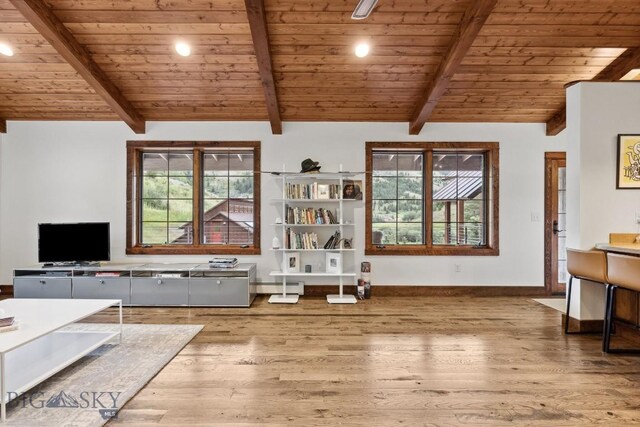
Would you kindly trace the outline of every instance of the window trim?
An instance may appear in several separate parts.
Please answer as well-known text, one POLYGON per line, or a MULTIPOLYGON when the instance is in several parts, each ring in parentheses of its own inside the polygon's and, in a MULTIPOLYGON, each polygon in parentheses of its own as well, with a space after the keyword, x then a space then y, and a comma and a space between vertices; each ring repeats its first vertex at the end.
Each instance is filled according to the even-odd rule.
POLYGON ((499 142, 375 142, 367 141, 365 145, 365 170, 372 172, 366 174, 365 197, 365 255, 430 255, 453 256, 499 256, 499 142), (486 246, 478 247, 467 245, 448 246, 444 245, 433 245, 432 238, 432 213, 433 199, 432 186, 433 152, 447 150, 459 152, 465 151, 484 152, 486 156, 486 162, 485 187, 488 193, 486 197, 488 202, 487 241, 486 246), (372 213, 373 151, 385 151, 383 150, 398 151, 423 151, 424 155, 424 227, 425 231, 424 244, 420 245, 386 245, 383 249, 372 243, 372 213))
POLYGON ((125 254, 130 255, 209 255, 213 254, 230 255, 261 255, 260 242, 260 187, 261 177, 260 170, 261 158, 260 141, 127 141, 127 156, 126 247, 125 254), (154 149, 190 149, 194 151, 193 177, 194 183, 193 206, 193 227, 194 243, 190 245, 142 245, 140 237, 140 210, 137 205, 140 201, 138 197, 141 192, 142 180, 136 178, 141 167, 141 152, 154 149), (201 154, 207 150, 218 148, 249 148, 253 149, 254 167, 253 174, 254 196, 253 200, 254 220, 253 245, 247 248, 243 248, 239 245, 220 245, 202 244, 201 222, 202 218, 202 158, 201 154))

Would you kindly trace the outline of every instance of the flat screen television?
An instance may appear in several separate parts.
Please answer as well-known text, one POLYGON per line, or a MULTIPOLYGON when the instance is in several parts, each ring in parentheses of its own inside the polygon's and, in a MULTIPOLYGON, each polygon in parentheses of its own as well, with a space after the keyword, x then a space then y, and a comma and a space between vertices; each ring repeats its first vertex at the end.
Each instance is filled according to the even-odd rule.
POLYGON ((84 263, 110 260, 110 224, 106 222, 88 222, 86 223, 44 223, 38 224, 38 261, 42 263, 84 263))

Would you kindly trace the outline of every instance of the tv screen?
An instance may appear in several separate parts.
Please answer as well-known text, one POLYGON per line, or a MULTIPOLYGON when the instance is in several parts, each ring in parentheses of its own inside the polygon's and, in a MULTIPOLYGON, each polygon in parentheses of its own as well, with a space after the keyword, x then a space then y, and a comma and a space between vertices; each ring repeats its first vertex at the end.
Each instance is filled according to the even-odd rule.
POLYGON ((82 262, 105 261, 110 260, 110 224, 103 222, 95 222, 93 223, 43 223, 38 225, 39 234, 38 241, 38 261, 42 263, 59 262, 82 262))

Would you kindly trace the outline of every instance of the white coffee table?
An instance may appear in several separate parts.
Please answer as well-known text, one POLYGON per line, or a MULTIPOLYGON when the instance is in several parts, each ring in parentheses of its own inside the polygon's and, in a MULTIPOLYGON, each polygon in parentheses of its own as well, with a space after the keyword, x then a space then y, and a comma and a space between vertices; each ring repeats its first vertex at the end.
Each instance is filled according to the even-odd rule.
POLYGON ((13 315, 19 326, 17 330, 0 333, 0 408, 2 421, 6 421, 6 403, 63 369, 116 336, 122 337, 122 300, 62 299, 10 299, 0 301, 0 309, 4 310, 6 315, 13 315), (118 332, 92 331, 58 331, 63 327, 115 305, 119 305, 119 319, 120 327, 118 332))

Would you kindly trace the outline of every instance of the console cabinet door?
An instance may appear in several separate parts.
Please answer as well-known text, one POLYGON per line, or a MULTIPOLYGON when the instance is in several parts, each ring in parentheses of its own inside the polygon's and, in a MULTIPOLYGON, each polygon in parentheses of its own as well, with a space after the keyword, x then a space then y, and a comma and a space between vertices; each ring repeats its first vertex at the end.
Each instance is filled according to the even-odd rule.
POLYGON ((63 277, 18 277, 14 279, 14 298, 54 298, 67 299, 71 298, 71 278, 63 277))
POLYGON ((73 280, 73 287, 72 292, 73 298, 86 299, 121 299, 123 304, 130 304, 130 280, 128 277, 118 278, 82 277, 75 277, 73 280))
POLYGON ((136 305, 165 305, 169 306, 188 305, 189 283, 189 278, 131 278, 131 304, 136 305))
POLYGON ((249 283, 248 278, 190 278, 190 306, 235 306, 248 307, 250 303, 249 298, 249 283))

